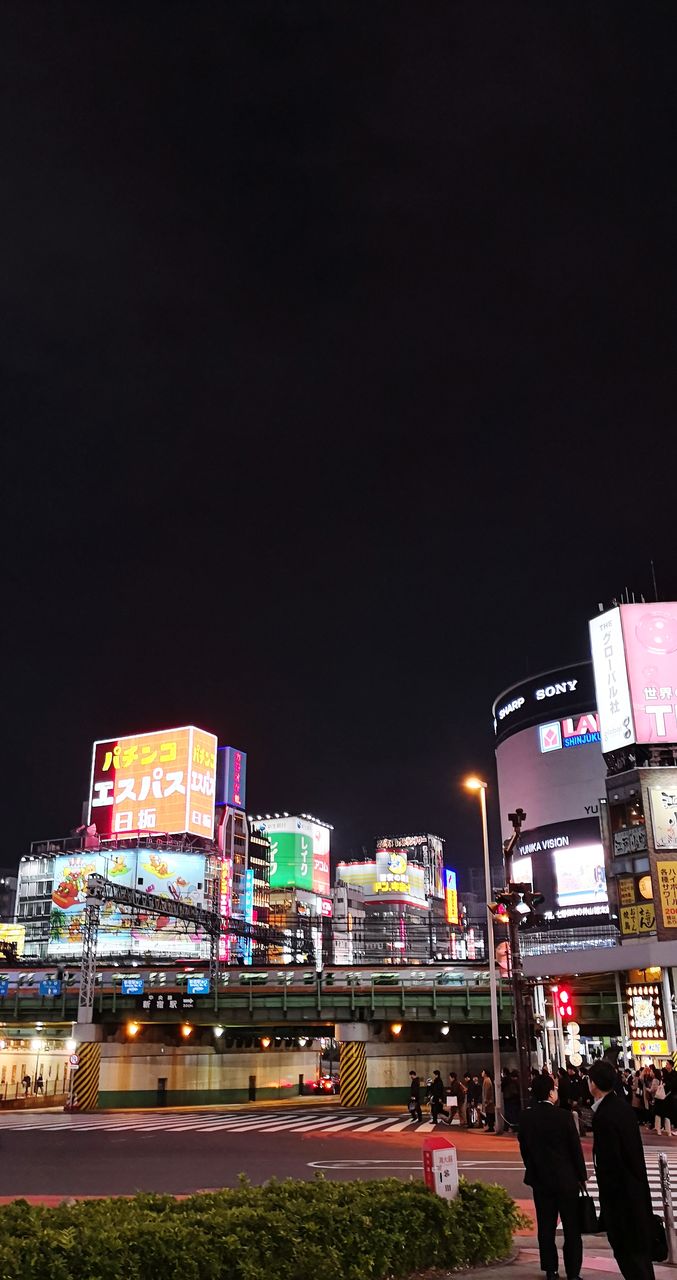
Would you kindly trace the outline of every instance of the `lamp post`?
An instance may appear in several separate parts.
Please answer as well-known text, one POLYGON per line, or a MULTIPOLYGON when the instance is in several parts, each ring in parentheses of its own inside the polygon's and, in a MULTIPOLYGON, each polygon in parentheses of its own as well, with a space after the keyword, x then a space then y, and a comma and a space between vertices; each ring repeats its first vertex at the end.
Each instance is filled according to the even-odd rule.
POLYGON ((490 994, 491 1027, 493 1058, 494 1090, 496 1113, 496 1130, 499 1134, 503 1129, 501 1074, 496 967, 493 916, 489 906, 491 900, 490 863, 486 799, 487 783, 479 778, 474 776, 467 779, 464 784, 467 789, 478 794, 481 812, 487 921, 487 936, 490 994))

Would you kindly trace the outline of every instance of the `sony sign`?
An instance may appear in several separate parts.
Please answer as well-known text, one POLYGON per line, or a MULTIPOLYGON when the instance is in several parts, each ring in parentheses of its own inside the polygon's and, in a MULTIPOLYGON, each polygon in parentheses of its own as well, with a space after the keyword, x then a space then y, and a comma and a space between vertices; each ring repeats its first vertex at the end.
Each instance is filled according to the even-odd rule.
POLYGON ((555 683, 535 690, 535 696, 538 701, 547 699, 575 691, 578 684, 578 679, 567 679, 563 681, 555 683))

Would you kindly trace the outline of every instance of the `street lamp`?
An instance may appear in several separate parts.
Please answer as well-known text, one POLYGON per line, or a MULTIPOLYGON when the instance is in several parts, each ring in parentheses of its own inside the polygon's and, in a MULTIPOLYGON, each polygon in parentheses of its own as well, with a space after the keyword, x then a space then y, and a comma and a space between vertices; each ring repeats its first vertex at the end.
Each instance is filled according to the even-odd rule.
POLYGON ((464 785, 466 789, 479 795, 482 825, 485 886, 485 894, 487 906, 487 935, 490 993, 490 1003, 495 1104, 496 1108, 496 1130, 501 1133, 503 1128, 502 1111, 501 1073, 497 990, 493 915, 489 907, 492 896, 490 877, 490 864, 486 799, 487 783, 474 775, 465 780, 464 785))

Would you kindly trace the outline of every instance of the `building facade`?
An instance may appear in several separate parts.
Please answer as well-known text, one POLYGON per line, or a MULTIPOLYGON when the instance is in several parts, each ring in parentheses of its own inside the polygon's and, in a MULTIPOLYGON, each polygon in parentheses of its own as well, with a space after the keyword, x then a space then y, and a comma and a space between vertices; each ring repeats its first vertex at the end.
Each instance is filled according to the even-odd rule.
POLYGON ((582 662, 544 672, 503 690, 493 705, 501 831, 504 839, 513 833, 509 815, 520 807, 527 813, 518 854, 513 863, 513 881, 530 883, 546 898, 541 911, 547 924, 576 929, 603 927, 610 923, 600 822, 600 803, 605 794, 606 765, 602 754, 592 663, 582 662))

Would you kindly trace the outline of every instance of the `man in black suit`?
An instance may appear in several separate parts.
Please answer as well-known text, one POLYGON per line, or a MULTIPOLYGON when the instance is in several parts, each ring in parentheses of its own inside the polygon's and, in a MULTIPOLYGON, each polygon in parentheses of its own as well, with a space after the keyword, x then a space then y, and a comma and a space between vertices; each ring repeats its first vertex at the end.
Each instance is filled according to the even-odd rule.
POLYGON ((519 1129, 519 1144, 525 1167, 524 1182, 532 1188, 537 1219, 540 1265, 549 1280, 558 1276, 558 1255, 556 1241, 557 1219, 561 1219, 564 1236, 563 1257, 567 1277, 571 1280, 579 1280, 583 1256, 578 1203, 580 1189, 584 1186, 588 1176, 579 1138, 571 1111, 559 1109, 557 1085, 549 1075, 539 1075, 534 1081, 532 1088, 533 1106, 522 1113, 519 1129))
POLYGON ((617 1072, 611 1063, 603 1060, 594 1063, 589 1070, 590 1089, 593 1096, 593 1155, 599 1190, 602 1226, 606 1232, 619 1268, 626 1280, 655 1280, 651 1257, 652 1207, 641 1136, 633 1110, 615 1091, 617 1072))

